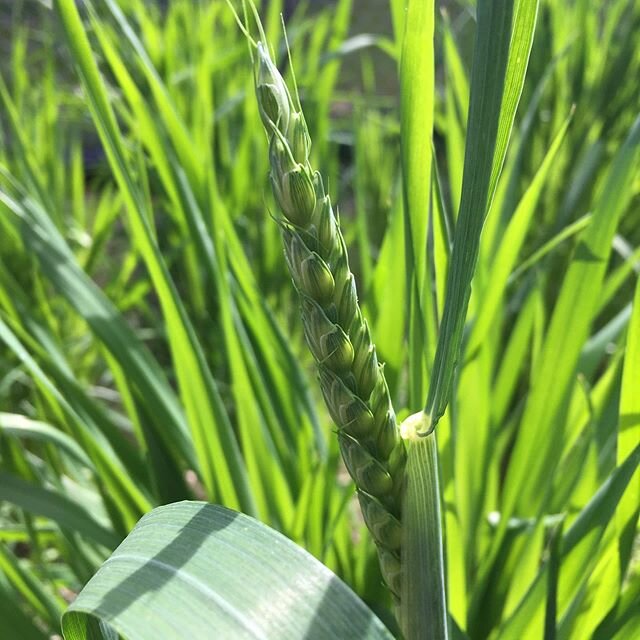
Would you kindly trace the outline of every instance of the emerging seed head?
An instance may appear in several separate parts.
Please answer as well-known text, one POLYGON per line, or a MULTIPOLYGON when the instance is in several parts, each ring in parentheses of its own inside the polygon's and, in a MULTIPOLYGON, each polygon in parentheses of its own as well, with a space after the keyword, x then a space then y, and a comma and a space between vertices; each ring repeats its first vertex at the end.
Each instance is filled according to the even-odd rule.
POLYGON ((355 280, 350 271, 343 285, 338 304, 338 315, 340 324, 350 331, 358 310, 358 304, 355 280))
POLYGON ((376 420, 381 422, 384 417, 391 408, 390 396, 384 375, 382 373, 382 366, 379 365, 379 374, 376 383, 368 402, 376 418, 376 420))
POLYGON ((302 296, 302 312, 303 328, 307 342, 312 353, 317 361, 336 373, 349 371, 354 359, 354 353, 352 344, 342 328, 329 320, 323 310, 317 303, 306 296, 302 296))
POLYGON ((311 141, 303 114, 294 110, 291 114, 287 136, 293 157, 298 162, 304 165, 308 163, 311 145, 311 141))
POLYGON ((270 136, 275 125, 283 134, 287 133, 289 126, 292 102, 288 90, 280 73, 271 59, 267 47, 260 42, 257 46, 258 67, 256 77, 256 93, 260 116, 267 131, 270 136))
POLYGON ((286 218, 296 226, 306 228, 310 222, 316 203, 315 192, 309 170, 304 166, 294 162, 288 149, 278 135, 274 134, 272 138, 270 147, 271 165, 271 179, 274 195, 286 218))
POLYGON ((346 467, 358 487, 375 497, 382 498, 389 495, 393 488, 393 480, 389 473, 379 461, 375 458, 356 440, 343 431, 338 434, 341 450, 346 467))
POLYGON ((333 276, 326 262, 316 253, 309 249, 297 233, 293 232, 289 229, 283 228, 282 233, 286 259, 296 287, 306 295, 324 305, 331 301, 335 286, 333 276))
POLYGON ((393 552, 388 550, 383 546, 378 545, 378 551, 381 571, 389 588, 396 600, 400 600, 402 577, 401 563, 397 555, 393 552))
POLYGON ((405 468, 407 456, 407 452, 403 442, 400 440, 392 450, 388 460, 387 467, 394 480, 394 491, 397 495, 404 484, 405 478, 404 474, 400 471, 405 468))
POLYGON ((361 314, 357 313, 360 321, 354 336, 353 341, 355 354, 354 367, 353 367, 359 394, 368 399, 378 379, 378 362, 375 348, 372 343, 368 326, 365 320, 361 318, 361 314))
POLYGON ((388 459, 396 446, 400 444, 395 415, 392 410, 388 410, 378 426, 377 439, 377 447, 378 453, 383 459, 388 459))
POLYGON ((329 196, 318 197, 316 207, 314 214, 314 226, 315 224, 318 240, 320 245, 325 252, 329 252, 334 247, 336 239, 336 223, 329 196))
POLYGON ((373 415, 365 403, 350 390, 339 377, 325 367, 320 366, 319 371, 321 386, 328 409, 336 425, 355 438, 365 438, 371 436, 374 425, 374 419, 373 415))
POLYGON ((286 173, 295 169, 298 165, 292 157, 285 140, 280 136, 274 133, 271 138, 269 149, 269 153, 271 170, 271 176, 278 180, 286 173))
POLYGON ((357 493, 362 512, 367 526, 373 534, 376 542, 384 546, 393 551, 399 551, 401 546, 402 536, 401 525, 397 518, 390 513, 378 500, 363 491, 359 490, 357 493))

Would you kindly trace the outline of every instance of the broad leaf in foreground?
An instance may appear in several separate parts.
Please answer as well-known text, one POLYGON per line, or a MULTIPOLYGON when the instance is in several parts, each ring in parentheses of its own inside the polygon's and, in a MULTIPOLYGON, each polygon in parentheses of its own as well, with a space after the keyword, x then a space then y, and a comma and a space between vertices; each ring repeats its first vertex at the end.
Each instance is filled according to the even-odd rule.
POLYGON ((352 591, 322 564, 282 535, 248 516, 204 502, 181 502, 157 508, 145 516, 85 587, 63 617, 63 631, 66 640, 100 639, 106 624, 116 633, 129 640, 181 637, 193 640, 218 638, 305 638, 309 639, 350 638, 382 639, 392 637, 383 625, 352 591))

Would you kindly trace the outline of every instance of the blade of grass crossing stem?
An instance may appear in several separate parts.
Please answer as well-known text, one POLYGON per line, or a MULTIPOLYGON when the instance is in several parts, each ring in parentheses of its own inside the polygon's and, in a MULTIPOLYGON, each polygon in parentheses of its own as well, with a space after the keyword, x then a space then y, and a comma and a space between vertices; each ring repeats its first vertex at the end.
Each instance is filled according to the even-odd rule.
POLYGON ((581 350, 587 338, 593 317, 597 307, 613 238, 619 220, 631 197, 630 184, 637 171, 637 160, 640 147, 640 120, 639 116, 615 157, 595 206, 591 222, 579 241, 556 303, 538 362, 532 374, 532 390, 527 402, 518 439, 515 446, 507 474, 502 509, 505 519, 513 515, 519 505, 521 514, 536 514, 562 450, 563 422, 560 418, 570 390, 581 350))
POLYGON ((640 572, 630 577, 626 588, 616 606, 606 617, 593 634, 592 640, 609 640, 614 637, 617 640, 623 640, 630 639, 640 626, 640 572))
POLYGON ((159 298, 167 326, 167 332, 182 398, 187 412, 203 482, 210 496, 216 496, 229 506, 234 505, 249 513, 256 511, 244 464, 234 432, 225 417, 226 412, 201 348, 155 240, 150 224, 149 203, 136 187, 120 133, 76 6, 71 0, 56 0, 55 5, 62 22, 67 42, 84 85, 91 110, 114 175, 123 193, 132 235, 141 252, 159 298))
POLYGON ((619 266, 609 274, 603 289, 603 295, 600 304, 600 310, 604 309, 633 272, 640 273, 640 247, 637 247, 633 253, 626 258, 624 263, 619 266))
MULTIPOLYGON (((558 599, 558 612, 562 619, 562 624, 570 625, 577 611, 574 602, 581 605, 588 580, 592 577, 598 561, 606 550, 606 532, 611 529, 616 508, 619 504, 640 464, 640 445, 635 442, 636 446, 614 471, 581 512, 568 531, 563 541, 563 562, 560 577, 558 599)), ((607 613, 604 607, 602 615, 607 613)))
POLYGON ((427 366, 431 359, 436 332, 433 299, 431 293, 431 275, 426 252, 431 193, 431 146, 433 126, 434 94, 434 6, 433 0, 409 0, 407 10, 400 68, 401 102, 401 149, 404 199, 405 245, 407 289, 409 304, 409 406, 414 406, 423 396, 426 386, 427 366))
MULTIPOLYGON (((434 640, 444 640, 449 637, 446 595, 438 461, 438 451, 435 433, 421 439, 414 434, 408 434, 408 455, 405 494, 403 503, 402 552, 402 595, 398 618, 405 640, 416 640, 427 638, 434 640)), ((423 415, 417 414, 421 421, 423 415)))
POLYGON ((540 304, 540 292, 538 287, 534 287, 527 296, 522 304, 505 348, 501 355, 500 363, 494 376, 494 381, 491 393, 491 416, 493 424, 503 424, 506 418, 510 406, 517 391, 518 382, 521 372, 527 361, 527 356, 530 349, 531 339, 535 318, 535 307, 540 304))
POLYGON ((477 10, 478 16, 471 82, 468 125, 460 209, 455 230, 453 248, 447 280, 445 305, 429 391, 425 407, 427 432, 433 429, 446 408, 450 397, 455 367, 458 360, 464 324, 470 296, 470 288, 478 256, 480 235, 504 158, 516 108, 520 97, 535 25, 536 2, 517 2, 515 10, 512 2, 497 3, 480 1, 477 10), (532 20, 531 13, 530 4, 534 7, 532 20))
POLYGON ((574 222, 566 226, 527 258, 521 262, 508 278, 507 286, 514 282, 529 269, 544 258, 548 254, 557 248, 563 242, 584 230, 589 225, 591 218, 591 214, 585 214, 574 222))
POLYGON ((563 638, 578 634, 591 639, 595 630, 620 599, 623 581, 618 560, 618 548, 615 525, 613 521, 607 527, 598 551, 598 562, 589 572, 589 576, 586 582, 573 598, 568 606, 558 626, 558 637, 563 638), (592 602, 598 602, 598 607, 588 605, 592 602))
POLYGON ((514 543, 511 547, 495 589, 503 588, 507 594, 504 600, 504 606, 503 617, 511 615, 527 592, 540 570, 540 558, 544 554, 548 539, 547 526, 544 519, 540 519, 533 528, 530 535, 526 536, 520 535, 515 537, 514 543))
MULTIPOLYGON (((636 284, 632 315, 628 330, 621 390, 617 450, 617 461, 619 465, 627 457, 640 440, 640 278, 636 284)), ((616 523, 619 537, 618 548, 620 565, 624 573, 629 562, 637 528, 638 518, 640 514, 640 469, 636 471, 616 511, 616 523)))

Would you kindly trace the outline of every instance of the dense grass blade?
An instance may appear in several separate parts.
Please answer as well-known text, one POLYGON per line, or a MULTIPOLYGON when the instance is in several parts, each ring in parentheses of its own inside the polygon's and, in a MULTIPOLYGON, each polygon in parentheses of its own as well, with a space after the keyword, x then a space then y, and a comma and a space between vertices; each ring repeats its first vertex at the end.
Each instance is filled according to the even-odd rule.
POLYGON ((31 420, 25 416, 19 414, 5 413, 0 413, 0 431, 5 435, 22 439, 39 440, 51 445, 59 451, 64 451, 82 465, 90 469, 94 467, 84 451, 72 437, 48 424, 39 421, 31 420))
POLYGON ((513 21, 511 39, 506 70, 500 114, 489 186, 487 207, 490 207, 504 161, 517 109, 523 89, 528 64, 532 46, 538 9, 539 0, 515 0, 513 10, 513 21))
POLYGON ((548 329, 542 354, 533 376, 533 385, 522 421, 521 434, 516 443, 505 484, 504 511, 510 515, 518 508, 534 513, 540 505, 550 478, 550 470, 555 468, 560 452, 558 445, 562 436, 559 421, 582 346, 586 339, 596 306, 617 222, 627 204, 628 186, 634 175, 640 142, 640 119, 638 119, 617 154, 602 190, 590 224, 581 237, 565 280, 548 329))
POLYGON ((57 289, 88 323, 119 363, 125 367, 135 382, 138 392, 148 399, 154 398, 155 409, 158 413, 157 438, 164 438, 167 448, 181 459, 187 460, 189 464, 195 465, 195 457, 188 439, 188 432, 185 420, 165 377, 153 357, 137 338, 115 307, 106 297, 99 288, 79 267, 70 249, 43 209, 27 199, 22 203, 12 200, 11 205, 14 211, 24 222, 23 232, 28 245, 41 262, 43 270, 57 289), (170 430, 165 427, 172 424, 170 430))
POLYGON ((517 258, 535 213, 539 197, 565 135, 570 122, 570 116, 556 136, 545 158, 515 210, 507 228, 488 275, 481 306, 474 324, 467 348, 468 353, 473 354, 485 339, 497 314, 499 305, 504 293, 511 273, 515 266, 517 258))
POLYGON ((33 618, 25 612, 21 607, 22 602, 7 582, 5 576, 0 576, 0 616, 7 628, 12 629, 16 636, 25 640, 48 640, 49 634, 41 629, 33 618))
POLYGON ((427 233, 431 204, 431 151, 434 103, 434 5, 432 1, 413 0, 408 3, 400 66, 401 100, 401 137, 404 208, 405 256, 409 315, 409 404, 420 402, 426 385, 426 368, 431 360, 435 336, 434 302, 431 283, 432 277, 429 261, 427 257, 427 233))
MULTIPOLYGON (((626 344, 625 359, 621 387, 618 435, 616 454, 618 465, 629 455, 640 440, 640 278, 636 284, 632 315, 629 324, 626 344)), ((619 561, 624 576, 632 553, 632 548, 637 532, 638 519, 640 515, 640 471, 636 471, 616 511, 616 523, 619 539, 619 561)))
MULTIPOLYGON (((563 534, 561 545, 560 591, 563 583, 570 588, 572 596, 576 594, 586 581, 598 557, 597 550, 605 531, 626 488, 640 462, 640 444, 611 475, 585 507, 571 526, 563 534)), ((541 637, 544 624, 546 585, 548 563, 545 563, 515 613, 502 626, 499 637, 508 640, 515 640, 522 637, 527 632, 541 637)), ((562 617, 569 602, 567 593, 562 597, 559 592, 558 615, 562 617)))
POLYGON ((124 144, 75 4, 66 0, 58 0, 56 6, 64 27, 67 40, 85 87, 95 121, 116 178, 121 188, 127 207, 132 234, 143 256, 162 305, 168 330, 168 335, 178 376, 203 481, 210 495, 219 495, 229 506, 240 506, 251 514, 255 511, 255 505, 238 444, 200 345, 161 254, 149 222, 150 206, 134 181, 134 173, 129 164, 124 144))
POLYGON ((36 573, 29 567, 20 563, 13 553, 9 551, 4 543, 0 543, 0 577, 5 578, 12 584, 14 590, 19 596, 19 601, 30 605, 40 618, 56 628, 63 610, 64 604, 60 597, 55 595, 40 582, 36 573))
POLYGON ((18 477, 10 474, 0 473, 0 498, 14 504, 35 515, 46 517, 56 522, 61 528, 78 533, 85 536, 92 541, 109 549, 115 548, 120 541, 119 537, 94 519, 90 513, 80 505, 65 497, 60 493, 30 484, 18 477))
POLYGON ((148 509, 149 503, 146 497, 134 483, 104 437, 98 437, 98 429, 89 416, 79 412, 74 408, 72 396, 68 401, 64 395, 51 381, 8 325, 0 319, 0 338, 26 366, 46 396, 50 394, 53 400, 58 403, 61 413, 60 418, 66 423, 93 463, 98 473, 99 485, 107 507, 111 507, 110 514, 114 519, 114 528, 120 531, 135 523, 135 518, 148 509))
POLYGON ((637 629, 640 624, 640 574, 636 574, 630 578, 627 586, 616 606, 596 629, 593 635, 593 640, 608 640, 611 638, 621 639, 632 638, 637 629))

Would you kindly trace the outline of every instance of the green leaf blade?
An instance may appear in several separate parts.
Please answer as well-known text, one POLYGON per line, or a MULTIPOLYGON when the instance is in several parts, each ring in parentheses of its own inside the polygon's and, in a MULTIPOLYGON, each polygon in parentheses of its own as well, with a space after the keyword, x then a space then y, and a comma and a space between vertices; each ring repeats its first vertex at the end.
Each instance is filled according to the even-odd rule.
POLYGON ((478 2, 478 22, 472 72, 467 135, 460 209, 456 225, 441 328, 425 410, 432 430, 444 412, 450 398, 454 373, 459 355, 473 277, 478 256, 480 236, 506 152, 507 145, 521 91, 533 37, 538 2, 520 3, 506 3, 478 2))
POLYGON ((390 639, 391 635, 357 597, 323 565, 283 536, 249 517, 217 506, 194 502, 182 502, 158 508, 143 518, 114 554, 87 585, 63 617, 63 629, 66 640, 90 638, 90 620, 100 619, 129 640, 179 636, 195 640, 215 637, 228 638, 312 638, 346 637, 390 639))
POLYGON ((408 2, 400 67, 401 99, 401 146, 404 204, 404 216, 406 284, 409 301, 409 319, 410 403, 418 402, 422 396, 425 383, 427 360, 431 360, 435 336, 434 301, 429 288, 424 285, 432 279, 426 252, 431 193, 431 150, 434 114, 434 79, 435 75, 434 54, 434 1, 413 0, 408 2))
POLYGON ((19 477, 8 473, 0 472, 0 499, 10 502, 33 514, 47 517, 55 521, 62 527, 71 531, 75 531, 109 549, 113 549, 119 542, 119 537, 112 531, 106 528, 99 522, 81 505, 61 494, 25 481, 19 477))

